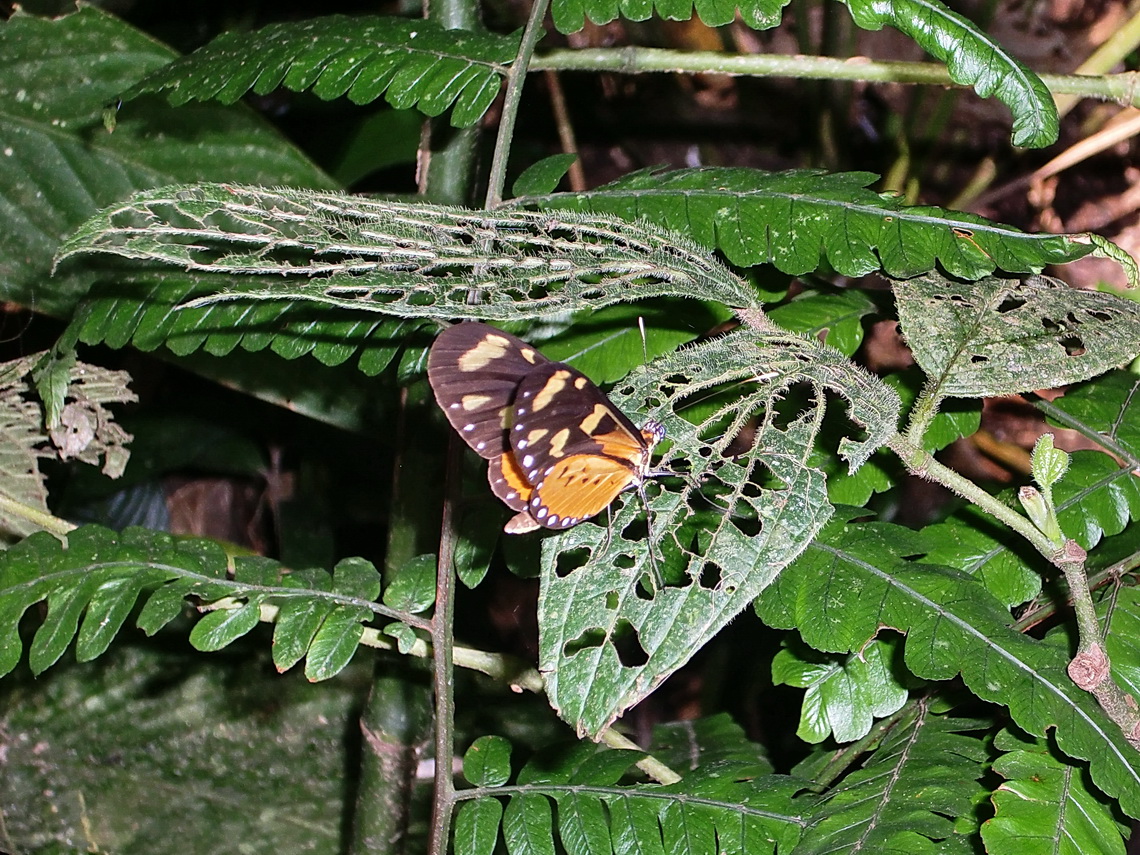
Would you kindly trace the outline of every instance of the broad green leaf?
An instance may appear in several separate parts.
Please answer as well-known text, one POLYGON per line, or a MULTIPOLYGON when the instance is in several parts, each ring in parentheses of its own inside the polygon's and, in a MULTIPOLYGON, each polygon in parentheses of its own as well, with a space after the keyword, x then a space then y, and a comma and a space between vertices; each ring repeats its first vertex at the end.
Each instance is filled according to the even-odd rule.
POLYGON ((511 745, 508 740, 497 736, 482 736, 475 740, 464 755, 463 762, 463 775, 475 786, 488 787, 502 786, 509 780, 511 769, 511 745))
POLYGON ((1113 679, 1134 698, 1140 697, 1140 589, 1133 587, 1115 586, 1101 604, 1097 614, 1105 624, 1105 647, 1112 664, 1113 679))
POLYGON ((1041 592, 1042 582, 1039 567, 1027 563, 1022 541, 1010 532, 994 526, 990 518, 974 506, 966 506, 944 521, 926 527, 921 531, 925 538, 925 554, 917 559, 923 563, 952 567, 974 576, 1004 607, 1009 608, 1028 602, 1041 592))
POLYGON ((255 32, 237 31, 225 33, 204 47, 148 75, 121 95, 125 101, 146 93, 165 93, 171 104, 179 105, 194 99, 233 103, 250 91, 264 95, 281 86, 296 92, 311 89, 319 98, 329 100, 346 94, 355 104, 366 104, 386 93, 387 101, 400 110, 415 106, 428 115, 437 116, 456 103, 451 122, 459 128, 475 124, 494 100, 508 63, 517 53, 518 37, 445 28, 431 20, 331 15, 306 21, 271 24, 255 32))
POLYGON ((837 742, 851 742, 867 735, 875 718, 882 718, 899 710, 907 700, 908 692, 893 673, 892 660, 897 645, 875 640, 858 652, 841 658, 819 654, 809 648, 786 647, 776 654, 772 667, 773 684, 786 684, 806 689, 797 735, 809 743, 818 743, 832 735, 837 742))
POLYGON ((305 676, 313 682, 330 679, 347 667, 358 647, 364 628, 362 623, 372 615, 364 608, 339 606, 328 614, 313 640, 306 657, 305 676))
POLYGON ((921 543, 905 528, 874 523, 841 525, 835 522, 821 533, 795 565, 783 572, 758 600, 758 613, 769 626, 798 629, 805 642, 818 649, 839 652, 858 650, 886 625, 906 634, 905 663, 912 673, 927 680, 948 680, 960 675, 965 686, 982 700, 1007 706, 1014 722, 1036 736, 1054 727, 1058 745, 1068 756, 1089 762, 1093 781, 1131 814, 1140 809, 1140 757, 1089 694, 1077 688, 1067 674, 1068 654, 1058 643, 1041 642, 1009 629, 1010 614, 972 578, 956 571, 908 561, 903 557, 921 553, 921 543))
POLYGON ((572 326, 540 344, 543 353, 553 360, 570 364, 599 384, 613 383, 655 358, 669 353, 732 318, 732 313, 724 305, 709 301, 700 302, 674 297, 667 297, 610 306, 574 319, 572 326))
POLYGON ((829 174, 817 169, 771 173, 753 169, 713 167, 662 172, 654 170, 638 171, 590 191, 523 198, 513 203, 553 210, 606 213, 632 221, 648 221, 689 236, 697 244, 720 250, 735 265, 771 264, 783 272, 798 276, 827 266, 846 276, 861 276, 880 269, 892 276, 907 277, 941 268, 960 278, 975 279, 998 270, 1036 273, 1049 264, 1070 261, 1101 250, 1082 235, 1031 234, 970 214, 931 207, 908 207, 902 199, 866 189, 878 176, 864 172, 829 174))
POLYGON ((340 560, 333 570, 333 593, 358 599, 368 602, 379 598, 381 590, 381 583, 378 570, 371 562, 359 557, 353 557, 340 560))
POLYGON ((222 608, 207 613, 194 627, 190 635, 190 642, 196 649, 204 651, 217 651, 227 646, 235 640, 250 632, 259 622, 259 602, 252 601, 235 608, 222 608))
POLYGON ((553 844, 553 833, 552 814, 550 802, 544 796, 523 793, 510 800, 504 811, 502 825, 503 835, 509 855, 556 855, 556 850, 553 844))
POLYGON ((217 294, 182 304, 197 307, 227 300, 294 300, 410 318, 473 318, 506 320, 542 317, 664 295, 719 301, 728 306, 750 306, 754 301, 749 286, 685 238, 656 228, 593 215, 482 212, 337 195, 225 185, 200 185, 144 192, 90 219, 61 249, 60 260, 82 253, 107 253, 206 274, 246 274, 237 278, 209 280, 217 294))
POLYGON ((991 38, 970 21, 937 0, 845 0, 856 23, 865 29, 878 30, 886 23, 909 36, 934 57, 945 62, 951 79, 960 84, 972 86, 981 98, 995 96, 1011 110, 1014 116, 1012 142, 1018 146, 1044 147, 1056 141, 1059 129, 1059 119, 1051 93, 1042 81, 1009 51, 991 38))
POLYGON ((497 798, 483 797, 464 801, 460 804, 456 818, 453 851, 459 855, 494 855, 495 845, 498 841, 500 824, 503 813, 503 806, 497 798))
POLYGON ((1058 759, 1041 740, 1031 741, 1004 732, 998 735, 996 746, 1005 752, 993 762, 993 770, 1005 779, 992 796, 997 814, 982 826, 982 837, 989 852, 1014 851, 1028 855, 1084 855, 1091 852, 1100 855, 1125 855, 1124 827, 1116 821, 1111 807, 1100 794, 1090 790, 1081 769, 1058 759))
POLYGON ((863 318, 877 311, 877 307, 863 292, 852 289, 833 293, 804 292, 789 302, 774 308, 768 312, 771 319, 782 327, 797 333, 820 337, 823 342, 849 357, 854 355, 863 341, 863 318))
POLYGON ((1059 280, 1036 276, 1020 280, 989 277, 977 282, 957 282, 934 274, 894 283, 901 326, 917 361, 929 377, 940 397, 987 397, 1055 387, 1088 379, 1130 361, 1140 353, 1140 305, 1106 293, 1073 290, 1059 280))
POLYGON ((278 671, 284 672, 297 663, 310 648, 317 632, 334 607, 331 603, 307 599, 298 598, 287 600, 282 604, 275 623, 273 638, 273 662, 278 671))
POLYGON ((77 12, 52 19, 17 13, 0 25, 0 54, 6 59, 0 87, 0 198, 6 234, 0 254, 1 297, 45 313, 65 316, 97 275, 90 267, 72 267, 44 287, 60 240, 96 211, 138 189, 174 181, 217 180, 330 188, 332 183, 284 141, 283 137, 247 108, 200 105, 175 110, 157 103, 123 118, 113 135, 103 130, 102 107, 147 72, 175 58, 170 50, 97 7, 85 4, 77 12))
POLYGON ((435 603, 436 591, 436 555, 418 555, 391 574, 388 585, 384 592, 383 602, 392 608, 413 614, 417 614, 427 610, 435 603))
POLYGON ((553 193, 569 169, 578 158, 577 154, 567 153, 547 157, 527 167, 514 183, 512 190, 514 196, 553 193))
POLYGON ((617 510, 608 531, 597 523, 585 523, 545 542, 539 604, 540 662, 551 703, 582 734, 596 735, 688 659, 774 579, 803 549, 832 513, 822 473, 807 464, 826 408, 825 388, 849 400, 849 417, 862 426, 863 440, 844 437, 838 449, 854 469, 894 433, 899 403, 894 393, 818 342, 774 330, 744 328, 659 359, 618 386, 610 397, 626 413, 640 412, 665 424, 670 445, 659 468, 682 467, 687 479, 666 479, 651 486, 652 538, 640 520, 641 504, 632 497, 617 510), (789 390, 802 383, 812 389, 795 411, 785 412, 789 390), (733 446, 745 423, 752 425, 747 446, 733 446), (701 416, 689 416, 688 406, 699 400, 701 416), (655 579, 654 564, 660 564, 665 585, 655 579))

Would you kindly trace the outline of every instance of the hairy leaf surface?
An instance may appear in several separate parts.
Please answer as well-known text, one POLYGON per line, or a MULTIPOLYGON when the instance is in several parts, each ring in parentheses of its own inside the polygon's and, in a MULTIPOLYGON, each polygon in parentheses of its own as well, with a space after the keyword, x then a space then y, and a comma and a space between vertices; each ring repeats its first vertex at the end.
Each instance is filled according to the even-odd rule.
POLYGON ((941 397, 983 397, 1024 392, 1082 381, 1124 364, 1140 354, 1140 305, 1106 293, 1073 290, 1058 280, 1037 275, 1020 280, 989 277, 977 282, 956 282, 934 273, 894 284, 901 327, 919 365, 927 374, 941 397))
POLYGON ((225 300, 295 300, 406 317, 505 319, 535 318, 666 295, 716 300, 730 306, 751 306, 755 300, 749 286, 682 236, 601 216, 485 212, 366 199, 362 197, 222 185, 198 185, 143 192, 89 220, 61 249, 60 260, 79 253, 107 253, 206 274, 239 274, 215 296, 190 302, 193 307, 225 300))
POLYGON ((907 277, 933 270, 937 264, 955 276, 974 280, 997 269, 1016 272, 1038 272, 1047 264, 1075 260, 1096 249, 1084 236, 1031 234, 969 214, 931 207, 908 207, 901 198, 866 189, 878 176, 863 172, 830 174, 820 170, 794 170, 772 173, 754 169, 713 167, 670 171, 642 170, 592 190, 518 199, 516 205, 535 205, 544 210, 592 211, 616 215, 629 220, 646 220, 688 235, 699 244, 720 249, 734 265, 771 264, 787 274, 801 275, 827 265, 845 276, 861 276, 880 269, 892 276, 907 277))
POLYGON ((614 515, 610 526, 586 522, 546 542, 539 605, 541 665, 552 704, 580 733, 594 736, 650 692, 737 614, 798 555, 831 514, 823 474, 808 463, 827 405, 824 392, 835 392, 849 401, 849 416, 861 426, 863 439, 844 438, 839 449, 854 469, 895 431, 899 400, 894 392, 814 340, 772 330, 743 330, 677 352, 632 375, 610 396, 626 413, 641 412, 665 424, 671 445, 660 466, 682 468, 686 479, 666 479, 650 487, 651 536, 646 539, 638 501, 630 497, 614 515), (662 564, 663 585, 654 578, 656 563, 662 564))
POLYGON ((5 225, 0 262, 0 296, 45 314, 66 315, 95 278, 90 268, 71 267, 45 285, 59 242, 101 207, 117 201, 134 190, 175 181, 220 180, 330 188, 334 184, 247 108, 203 104, 174 110, 161 104, 124 114, 114 134, 104 131, 101 108, 144 73, 172 60, 173 52, 94 5, 84 5, 76 13, 52 19, 17 13, 0 25, 0 56, 4 56, 4 73, 0 75, 0 211, 5 225))

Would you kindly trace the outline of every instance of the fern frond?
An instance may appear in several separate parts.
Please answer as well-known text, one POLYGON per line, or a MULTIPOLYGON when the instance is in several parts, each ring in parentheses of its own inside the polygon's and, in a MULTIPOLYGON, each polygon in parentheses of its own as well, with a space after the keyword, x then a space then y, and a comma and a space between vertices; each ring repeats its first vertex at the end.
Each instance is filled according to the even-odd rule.
POLYGON ((139 601, 138 626, 151 636, 181 613, 189 596, 206 603, 227 600, 228 606, 210 611, 192 629, 190 643, 202 650, 219 650, 256 626, 262 605, 279 605, 280 611, 274 633, 274 662, 283 671, 307 655, 306 674, 312 680, 329 678, 347 665, 361 637, 364 623, 379 615, 421 625, 407 614, 376 603, 380 590, 379 574, 371 564, 358 558, 342 561, 331 574, 314 569, 293 574, 276 562, 261 558, 227 558, 221 547, 211 541, 180 539, 145 529, 130 529, 120 534, 93 525, 71 532, 65 545, 45 533, 34 534, 0 556, 0 677, 17 666, 23 649, 18 625, 25 612, 36 603, 47 602, 47 615, 36 631, 29 650, 29 667, 37 674, 56 663, 73 640, 80 662, 102 655, 139 601))
POLYGON ((954 824, 957 819, 971 820, 977 801, 984 791, 978 782, 986 755, 986 743, 963 732, 978 729, 979 722, 934 715, 921 703, 913 715, 890 730, 881 744, 856 769, 822 794, 818 808, 805 814, 810 825, 796 849, 797 853, 868 852, 902 855, 943 852, 956 838, 964 842, 954 824))
POLYGON ((1079 768, 1062 762, 1043 739, 1034 740, 1010 731, 1002 731, 995 737, 995 747, 1004 753, 993 762, 993 771, 1006 779, 992 796, 997 814, 981 827, 982 838, 989 852, 1009 851, 1033 855, 1058 852, 1093 853, 1100 855, 1125 855, 1125 839, 1129 832, 1128 826, 1119 822, 1101 794, 1092 789, 1079 768))
MULTIPOLYGON (((631 785, 618 783, 641 755, 580 745, 559 755, 547 752, 522 768, 513 787, 484 784, 458 794, 462 802, 456 821, 456 853, 491 853, 500 837, 510 852, 554 852, 559 845, 573 855, 627 851, 658 852, 684 851, 690 855, 759 855, 792 849, 805 824, 792 797, 804 782, 773 775, 756 776, 754 767, 725 761, 702 766, 690 772, 681 782, 669 786, 631 785)), ((472 781, 501 780, 511 769, 501 757, 490 775, 484 763, 479 763, 472 781)), ((464 761, 465 775, 472 752, 487 753, 488 737, 475 742, 464 761)))
POLYGON ((419 324, 415 320, 345 312, 335 308, 291 302, 218 303, 188 308, 183 303, 204 292, 202 281, 173 274, 160 276, 156 281, 131 282, 127 277, 110 285, 96 285, 77 308, 65 340, 118 348, 130 345, 147 352, 164 345, 176 355, 185 356, 200 350, 215 356, 226 356, 239 347, 248 352, 270 351, 287 360, 309 355, 325 366, 336 366, 357 355, 357 368, 367 376, 375 376, 387 368, 419 324))
POLYGON ((1028 234, 971 214, 930 207, 907 206, 902 199, 866 189, 878 177, 868 172, 832 173, 809 169, 770 173, 755 169, 714 167, 668 171, 642 170, 590 191, 521 198, 511 203, 549 210, 595 211, 633 220, 643 219, 689 235, 699 244, 721 250, 735 264, 743 266, 767 263, 792 276, 820 269, 824 262, 844 276, 861 276, 879 269, 900 279, 933 270, 937 264, 956 277, 975 279, 999 269, 1014 272, 1039 272, 1045 265, 1078 259, 1097 249, 1084 235, 1028 234))
POLYGON ((689 20, 695 11, 701 21, 710 26, 723 26, 732 22, 738 9, 744 23, 755 29, 767 29, 775 26, 780 22, 782 10, 791 0, 682 0, 552 0, 551 9, 555 28, 562 33, 574 33, 582 29, 586 18, 597 24, 606 24, 619 17, 636 21, 646 20, 656 12, 660 17, 670 20, 689 20))
POLYGON ((281 86, 297 92, 309 90, 326 101, 346 94, 355 104, 366 104, 383 95, 397 109, 415 107, 433 117, 456 105, 450 120, 458 128, 476 123, 496 97, 506 66, 517 53, 518 37, 443 28, 433 21, 382 17, 353 17, 333 15, 308 21, 276 23, 254 32, 228 31, 205 46, 144 77, 120 96, 126 101, 146 93, 165 93, 171 104, 212 99, 231 104, 249 92, 263 95, 281 86))
POLYGON ((832 523, 820 534, 795 565, 780 575, 758 600, 758 612, 765 623, 780 628, 798 628, 804 640, 817 649, 838 652, 856 651, 885 625, 906 633, 905 662, 910 671, 926 680, 948 680, 960 674, 967 687, 982 700, 1007 706, 1015 723, 1037 736, 1055 727, 1058 746, 1069 756, 1089 762, 1093 780, 1131 815, 1140 810, 1140 756, 1089 694, 1077 688, 1068 676, 1066 651, 1057 644, 1037 641, 1009 628, 1009 613, 976 580, 959 572, 903 560, 924 550, 922 538, 896 525, 832 523))

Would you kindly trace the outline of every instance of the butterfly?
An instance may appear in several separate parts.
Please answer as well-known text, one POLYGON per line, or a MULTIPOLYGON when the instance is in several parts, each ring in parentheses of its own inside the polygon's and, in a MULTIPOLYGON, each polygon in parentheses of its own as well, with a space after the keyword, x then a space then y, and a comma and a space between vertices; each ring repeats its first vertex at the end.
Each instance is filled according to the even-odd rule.
POLYGON ((516 513, 503 530, 517 534, 541 528, 565 530, 603 511, 623 490, 636 489, 643 497, 646 478, 666 473, 651 470, 652 449, 664 438, 664 427, 652 420, 639 430, 585 375, 568 365, 552 361, 519 338, 482 323, 462 322, 443 330, 432 345, 428 358, 428 378, 438 403, 456 432, 476 453, 489 461, 488 478, 493 493, 516 513))

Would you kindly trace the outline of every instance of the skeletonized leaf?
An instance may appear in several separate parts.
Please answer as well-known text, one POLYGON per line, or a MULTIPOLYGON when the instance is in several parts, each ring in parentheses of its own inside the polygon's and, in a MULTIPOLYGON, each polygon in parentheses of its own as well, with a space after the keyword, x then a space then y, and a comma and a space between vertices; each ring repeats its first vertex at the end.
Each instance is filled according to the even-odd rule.
POLYGON ((920 366, 937 386, 938 394, 950 397, 982 397, 1016 393, 1064 385, 1091 378, 1132 360, 1140 351, 1140 306, 1106 293, 1073 290, 1059 280, 1035 275, 1019 280, 990 277, 974 282, 958 282, 933 273, 894 284, 902 330, 920 366))
POLYGON ((670 479, 651 484, 649 548, 664 566, 665 585, 655 585, 654 560, 640 541, 647 535, 637 499, 628 500, 614 515, 608 534, 604 524, 584 523, 545 542, 539 605, 540 661, 553 707, 582 734, 596 736, 618 716, 648 694, 755 598, 803 549, 831 514, 823 473, 808 464, 827 404, 825 389, 848 399, 850 417, 863 427, 863 440, 842 439, 839 451, 856 467, 895 431, 899 402, 895 393, 819 342, 770 329, 746 329, 676 352, 631 375, 610 397, 627 413, 641 411, 665 424, 671 445, 660 465, 686 467, 686 480, 670 479))
POLYGON ((309 301, 348 309, 419 318, 525 319, 667 295, 714 300, 730 306, 752 306, 756 300, 749 286, 681 235, 598 215, 488 212, 375 200, 343 195, 220 185, 195 185, 142 192, 89 220, 61 249, 60 261, 79 253, 106 253, 211 274, 241 274, 219 282, 220 294, 188 303, 194 307, 229 299, 309 301))

